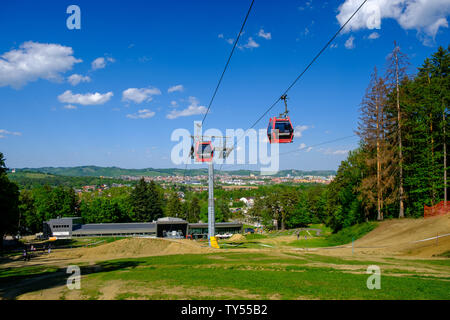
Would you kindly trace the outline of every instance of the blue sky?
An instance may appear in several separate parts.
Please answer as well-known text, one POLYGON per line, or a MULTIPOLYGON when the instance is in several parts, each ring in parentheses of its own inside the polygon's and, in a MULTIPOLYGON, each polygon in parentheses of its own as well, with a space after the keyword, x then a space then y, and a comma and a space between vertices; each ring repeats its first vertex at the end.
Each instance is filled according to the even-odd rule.
MULTIPOLYGON (((0 151, 4 153, 9 167, 71 166, 82 165, 116 166, 128 168, 159 167, 175 167, 170 161, 170 150, 176 144, 169 139, 174 129, 183 128, 193 131, 193 121, 200 120, 216 85, 232 46, 230 39, 235 38, 251 1, 78 1, 21 1, 3 2, 0 6, 0 26, 2 33, 0 44, 0 151), (81 8, 81 30, 68 30, 66 9, 73 3, 81 8)), ((448 17, 450 10, 450 1, 370 0, 343 34, 325 52, 289 93, 289 105, 291 120, 301 134, 295 138, 294 143, 280 146, 280 153, 303 147, 301 151, 282 158, 281 169, 334 169, 359 142, 356 137, 312 148, 308 146, 351 135, 357 126, 359 105, 374 66, 384 70, 386 58, 396 40, 411 60, 411 73, 440 46, 449 45, 448 17)), ((205 129, 248 128, 290 84, 359 4, 357 0, 321 1, 256 1, 205 125, 205 129)), ((277 115, 283 110, 280 102, 269 116, 277 115)), ((266 128, 269 115, 255 127, 266 128)))

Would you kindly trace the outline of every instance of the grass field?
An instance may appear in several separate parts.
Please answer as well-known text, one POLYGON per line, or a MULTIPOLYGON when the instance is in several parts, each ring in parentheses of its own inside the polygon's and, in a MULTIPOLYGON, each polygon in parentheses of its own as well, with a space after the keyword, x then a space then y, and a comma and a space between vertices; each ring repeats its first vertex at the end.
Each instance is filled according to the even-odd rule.
POLYGON ((247 235, 219 241, 221 249, 208 248, 206 241, 135 238, 104 238, 80 239, 58 243, 65 247, 53 250, 51 254, 44 254, 25 262, 14 256, 3 256, 0 260, 0 299, 217 299, 437 299, 450 300, 450 260, 448 256, 450 245, 450 237, 421 241, 437 234, 444 235, 449 229, 450 218, 443 217, 428 220, 406 219, 356 225, 332 235, 325 226, 318 225, 313 228, 321 230, 320 234, 303 231, 301 240, 297 240, 296 230, 247 235), (66 269, 68 265, 78 265, 81 270, 81 290, 69 290, 66 285, 68 275, 66 269), (366 283, 370 275, 366 269, 372 265, 378 266, 381 271, 381 289, 368 290, 366 283), (354 247, 350 244, 354 238, 354 247))
POLYGON ((343 259, 312 254, 297 254, 290 252, 251 252, 229 252, 200 255, 196 254, 160 256, 145 258, 102 261, 94 265, 80 264, 82 277, 80 290, 70 290, 64 285, 67 277, 65 269, 48 266, 40 266, 0 270, 0 294, 3 298, 12 299, 18 298, 27 299, 136 299, 450 299, 450 260, 440 260, 440 264, 425 260, 377 259, 373 262, 356 259, 343 259), (366 286, 368 275, 366 271, 367 267, 374 264, 382 269, 381 290, 369 290, 366 286))

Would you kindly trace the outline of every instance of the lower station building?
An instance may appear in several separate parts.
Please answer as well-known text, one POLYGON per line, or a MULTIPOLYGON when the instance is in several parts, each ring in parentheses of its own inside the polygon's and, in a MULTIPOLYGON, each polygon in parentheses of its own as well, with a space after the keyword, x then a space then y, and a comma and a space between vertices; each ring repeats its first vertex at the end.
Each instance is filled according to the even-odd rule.
MULTIPOLYGON (((43 227, 43 235, 48 238, 65 239, 76 237, 94 237, 117 236, 119 237, 132 236, 164 237, 183 238, 190 236, 193 238, 207 238, 208 230, 208 223, 189 223, 182 219, 169 217, 161 218, 154 222, 136 223, 112 223, 90 224, 82 224, 82 219, 78 217, 63 217, 44 222, 43 227)), ((243 226, 241 223, 227 222, 215 224, 215 234, 218 236, 242 233, 243 226)))

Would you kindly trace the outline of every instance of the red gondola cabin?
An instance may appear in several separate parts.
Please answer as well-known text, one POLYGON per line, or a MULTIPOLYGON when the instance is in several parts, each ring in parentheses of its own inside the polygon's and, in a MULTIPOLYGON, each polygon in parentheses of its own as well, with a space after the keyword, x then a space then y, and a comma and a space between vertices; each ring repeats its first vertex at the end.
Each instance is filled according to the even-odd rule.
POLYGON ((211 142, 212 141, 207 141, 209 142, 197 142, 196 144, 195 153, 196 161, 201 162, 210 162, 213 160, 214 152, 211 142))
POLYGON ((294 130, 289 117, 281 118, 274 117, 270 119, 267 131, 268 138, 270 143, 292 143, 294 135, 294 130))

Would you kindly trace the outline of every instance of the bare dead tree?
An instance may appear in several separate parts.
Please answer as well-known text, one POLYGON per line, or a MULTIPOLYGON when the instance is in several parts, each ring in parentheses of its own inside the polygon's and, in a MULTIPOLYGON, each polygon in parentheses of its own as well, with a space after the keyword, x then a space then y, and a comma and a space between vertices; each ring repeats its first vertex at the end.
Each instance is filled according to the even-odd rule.
POLYGON ((388 123, 385 111, 385 107, 387 103, 387 88, 384 80, 378 76, 377 68, 375 68, 365 95, 361 104, 358 130, 355 132, 361 137, 366 155, 366 164, 369 170, 368 175, 363 178, 360 188, 361 196, 364 200, 363 202, 367 210, 376 206, 377 220, 383 220, 383 209, 385 202, 385 194, 388 194, 389 203, 392 199, 387 190, 392 190, 395 183, 391 173, 392 169, 392 151, 386 139, 388 123))
POLYGON ((405 198, 403 182, 404 179, 403 174, 403 158, 402 127, 402 122, 403 122, 401 109, 400 96, 400 82, 407 77, 406 71, 409 64, 407 56, 400 51, 400 47, 394 41, 394 48, 392 52, 388 57, 388 68, 386 74, 386 82, 390 90, 395 90, 395 104, 397 112, 396 127, 395 134, 396 132, 396 138, 398 145, 398 180, 399 208, 399 218, 404 218, 404 196, 405 198))

